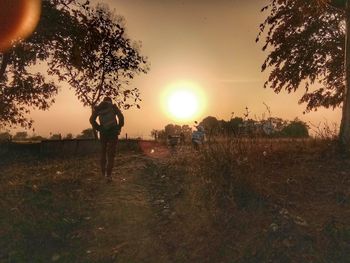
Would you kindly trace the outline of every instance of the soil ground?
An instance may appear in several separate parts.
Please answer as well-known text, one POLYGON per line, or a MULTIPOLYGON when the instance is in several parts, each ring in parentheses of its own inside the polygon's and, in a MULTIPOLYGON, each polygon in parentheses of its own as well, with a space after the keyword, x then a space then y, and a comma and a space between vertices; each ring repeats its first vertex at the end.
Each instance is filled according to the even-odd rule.
POLYGON ((169 195, 164 184, 165 174, 162 179, 158 174, 156 163, 158 161, 139 154, 117 157, 117 170, 114 175, 111 183, 104 182, 97 193, 93 208, 90 218, 86 226, 84 234, 84 240, 89 240, 86 249, 86 259, 95 262, 107 262, 115 260, 115 262, 172 262, 170 249, 162 240, 162 235, 167 232, 168 217, 171 212, 169 205, 166 201, 166 196, 169 195))
MULTIPOLYGON (((210 173, 216 178, 200 177, 201 172, 196 171, 196 153, 185 148, 172 155, 164 149, 145 148, 142 152, 130 152, 118 154, 112 182, 108 183, 100 174, 97 157, 82 157, 71 159, 49 159, 45 160, 21 159, 6 164, 0 171, 0 203, 2 212, 0 216, 0 262, 118 262, 122 263, 143 262, 283 262, 350 262, 350 162, 323 152, 316 147, 312 150, 288 149, 288 153, 276 151, 260 158, 260 163, 242 164, 236 173, 250 172, 259 182, 259 189, 250 196, 244 194, 252 189, 247 189, 227 201, 214 202, 210 190, 213 180, 219 177, 222 167, 212 169, 210 164, 202 171, 210 173), (252 205, 250 199, 262 203, 252 205)), ((222 163, 223 156, 217 163, 222 163)))

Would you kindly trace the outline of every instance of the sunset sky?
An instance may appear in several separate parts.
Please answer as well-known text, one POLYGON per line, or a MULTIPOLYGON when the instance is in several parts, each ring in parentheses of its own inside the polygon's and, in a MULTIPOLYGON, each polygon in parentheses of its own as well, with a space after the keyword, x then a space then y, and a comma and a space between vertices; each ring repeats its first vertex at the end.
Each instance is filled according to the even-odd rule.
MULTIPOLYGON (((242 116, 247 105, 251 113, 251 117, 261 118, 266 109, 263 103, 269 105, 273 115, 287 119, 298 117, 305 121, 310 121, 316 124, 327 121, 331 123, 340 121, 340 111, 322 110, 302 115, 306 105, 298 105, 297 101, 303 92, 302 90, 295 94, 280 93, 276 95, 272 90, 263 88, 263 84, 267 77, 267 73, 261 73, 260 68, 266 54, 261 51, 262 43, 255 44, 259 24, 263 21, 266 14, 261 14, 260 10, 266 1, 260 0, 241 1, 237 0, 220 0, 214 1, 202 0, 100 0, 100 2, 108 4, 116 13, 125 17, 128 37, 142 42, 141 53, 149 58, 151 69, 148 74, 138 76, 131 85, 140 89, 143 101, 140 110, 133 108, 124 112, 126 125, 122 133, 134 137, 149 138, 151 129, 162 129, 167 123, 193 124, 194 119, 184 121, 174 120, 164 107, 164 94, 171 88, 188 85, 196 88, 196 94, 201 94, 200 105, 201 109, 195 119, 199 120, 209 115, 222 119, 229 119, 233 111, 236 116, 242 116)), ((84 108, 67 86, 63 84, 55 103, 48 112, 33 111, 35 133, 48 136, 50 132, 64 135, 68 133, 78 134, 84 129, 89 127, 90 109, 84 108)))

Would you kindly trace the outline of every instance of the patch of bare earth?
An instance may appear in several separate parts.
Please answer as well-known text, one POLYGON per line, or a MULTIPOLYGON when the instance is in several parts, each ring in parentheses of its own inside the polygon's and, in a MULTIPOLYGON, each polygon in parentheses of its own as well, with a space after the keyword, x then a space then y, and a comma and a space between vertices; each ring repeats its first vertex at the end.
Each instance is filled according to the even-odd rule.
POLYGON ((162 178, 158 176, 158 171, 155 162, 155 160, 140 154, 133 155, 120 155, 116 160, 116 167, 112 183, 104 183, 95 197, 94 206, 90 214, 88 222, 85 227, 86 231, 83 239, 87 241, 85 260, 91 262, 172 262, 169 248, 163 241, 162 236, 166 231, 167 220, 165 218, 171 213, 170 208, 165 196, 166 194, 162 178))

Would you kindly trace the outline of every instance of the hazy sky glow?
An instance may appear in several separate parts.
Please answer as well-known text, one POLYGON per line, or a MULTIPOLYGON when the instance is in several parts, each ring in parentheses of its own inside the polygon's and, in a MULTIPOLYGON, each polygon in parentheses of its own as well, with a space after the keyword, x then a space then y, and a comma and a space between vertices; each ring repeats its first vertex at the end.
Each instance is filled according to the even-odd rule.
MULTIPOLYGON (((152 129, 159 129, 175 121, 164 108, 164 93, 169 86, 181 82, 193 83, 203 95, 199 95, 199 110, 196 116, 197 121, 209 115, 222 119, 229 119, 233 111, 236 116, 242 116, 247 105, 253 117, 261 118, 266 109, 263 103, 269 105, 273 115, 288 119, 300 118, 317 124, 326 120, 330 122, 340 122, 340 111, 323 110, 303 115, 305 105, 298 105, 297 101, 303 91, 290 95, 283 92, 277 95, 269 89, 263 89, 263 84, 268 75, 260 71, 261 65, 266 55, 261 50, 262 44, 255 44, 258 27, 265 17, 259 11, 266 1, 260 0, 241 1, 237 0, 219 0, 215 1, 193 0, 100 0, 125 17, 128 34, 131 38, 142 42, 142 53, 150 58, 151 68, 149 74, 138 76, 132 84, 140 89, 142 94, 141 111, 135 108, 125 111, 126 124, 123 134, 127 133, 131 136, 141 136, 148 138, 152 129)), ((51 132, 65 134, 69 132, 77 134, 89 126, 88 119, 91 111, 83 106, 63 83, 62 88, 54 106, 47 112, 34 111, 32 116, 37 134, 47 135, 51 132)), ((193 119, 186 123, 192 125, 193 119)))

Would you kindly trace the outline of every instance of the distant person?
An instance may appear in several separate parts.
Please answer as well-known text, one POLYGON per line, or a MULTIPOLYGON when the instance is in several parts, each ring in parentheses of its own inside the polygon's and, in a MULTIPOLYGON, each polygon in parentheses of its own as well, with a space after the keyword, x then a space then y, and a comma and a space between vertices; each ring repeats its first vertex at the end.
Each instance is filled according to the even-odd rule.
POLYGON ((176 151, 176 147, 178 143, 178 137, 174 136, 168 135, 168 143, 170 147, 171 153, 175 153, 176 151))
POLYGON ((192 143, 195 149, 198 150, 199 150, 200 144, 201 146, 204 142, 205 136, 204 128, 203 127, 199 125, 200 126, 196 126, 197 130, 192 133, 192 143))
POLYGON ((113 103, 111 97, 105 97, 103 101, 94 109, 92 114, 90 118, 90 122, 95 130, 99 131, 101 146, 102 146, 101 159, 101 169, 102 175, 106 177, 108 181, 112 181, 112 172, 118 137, 124 124, 124 117, 122 113, 118 107, 113 103), (99 124, 95 121, 98 116, 99 118, 99 124))
POLYGON ((183 145, 185 144, 185 135, 182 131, 180 134, 180 144, 183 145))

